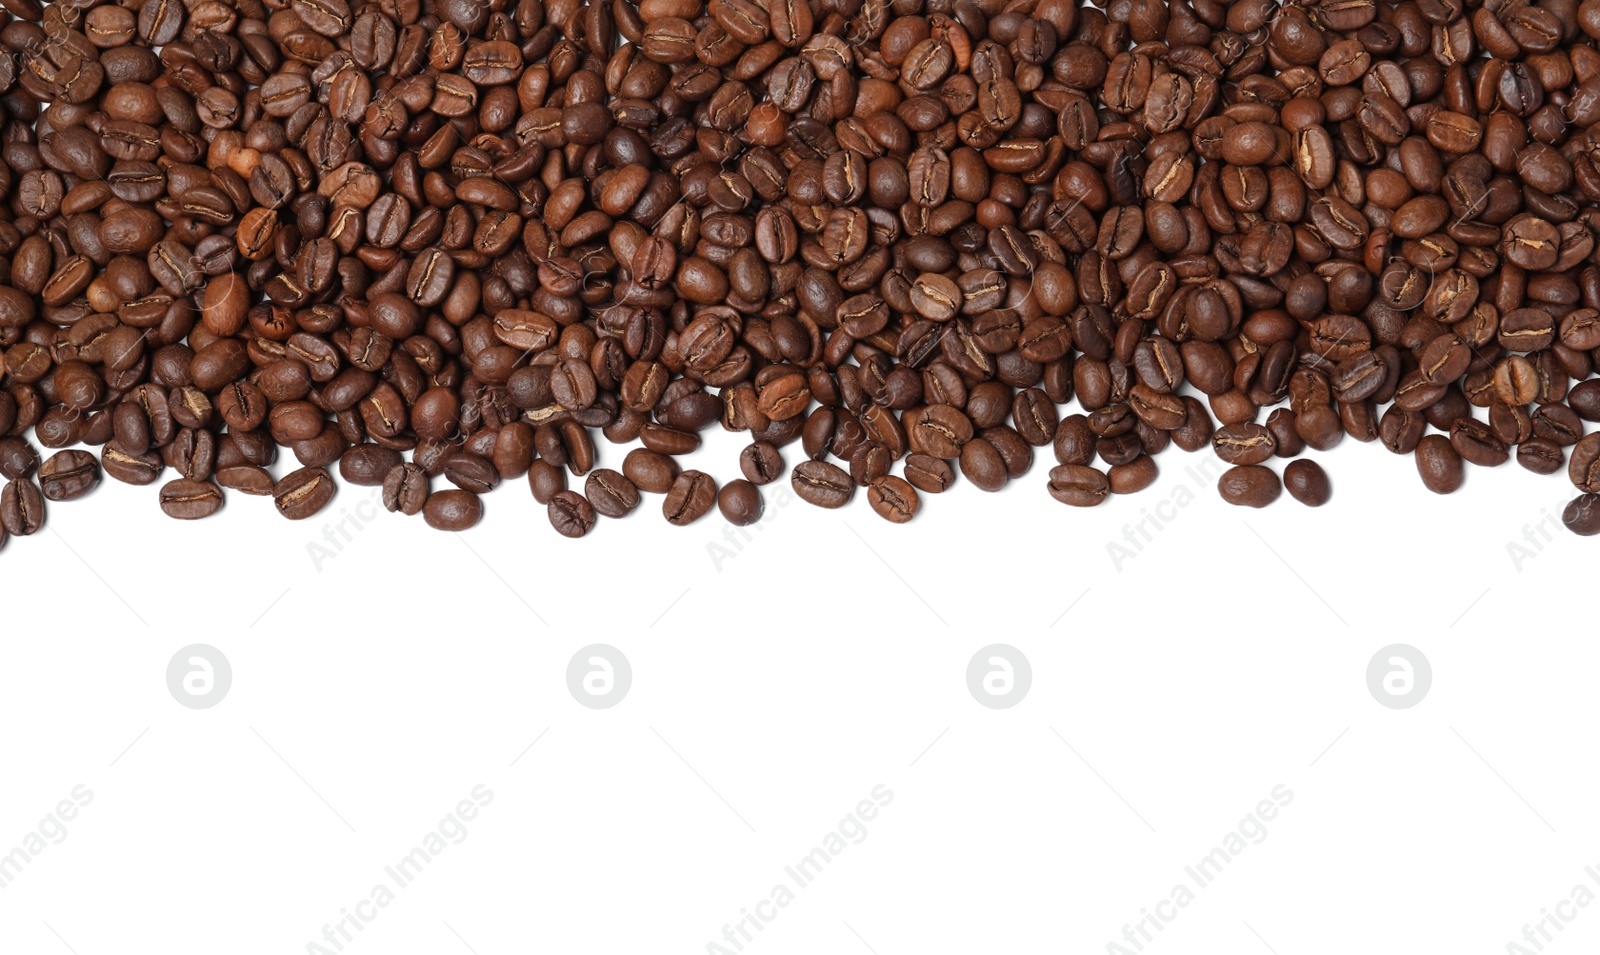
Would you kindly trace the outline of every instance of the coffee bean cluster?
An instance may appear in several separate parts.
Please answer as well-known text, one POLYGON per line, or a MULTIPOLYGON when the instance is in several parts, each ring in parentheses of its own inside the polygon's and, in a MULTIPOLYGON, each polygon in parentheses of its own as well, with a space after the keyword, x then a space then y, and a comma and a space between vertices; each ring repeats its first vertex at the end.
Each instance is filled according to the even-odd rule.
POLYGON ((318 514, 344 482, 381 488, 386 507, 453 531, 479 522, 482 496, 504 481, 526 480, 557 532, 574 538, 658 495, 666 521, 687 525, 716 508, 735 525, 760 519, 763 485, 787 478, 805 502, 836 509, 863 493, 877 515, 901 523, 958 480, 997 492, 1050 448, 1049 496, 1085 507, 1150 486, 1164 448, 1211 449, 1228 465, 1218 492, 1234 505, 1328 501, 1329 477, 1312 461, 1267 465, 1352 438, 1412 456, 1428 490, 1455 491, 1468 465, 1566 472, 1581 493, 1564 516, 1576 533, 1600 532, 1600 379, 1590 378, 1600 351, 1600 0, 1124 0, 1080 8, 1074 0, 489 0, 0 0, 0 350, 0 537, 38 532, 48 508, 112 479, 159 487, 159 507, 180 520, 216 514, 229 492, 267 497, 290 520, 318 514), (677 465, 713 426, 749 435, 732 482, 677 465), (616 468, 599 467, 596 434, 629 449, 616 468))

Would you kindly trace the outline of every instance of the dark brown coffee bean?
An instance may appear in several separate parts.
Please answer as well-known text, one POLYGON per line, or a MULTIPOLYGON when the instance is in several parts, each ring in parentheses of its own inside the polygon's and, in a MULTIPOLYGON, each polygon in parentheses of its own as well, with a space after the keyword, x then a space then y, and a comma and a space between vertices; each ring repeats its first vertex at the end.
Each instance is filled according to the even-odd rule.
POLYGON ((1564 526, 1575 534, 1582 536, 1593 536, 1600 533, 1600 494, 1586 493, 1575 497, 1563 510, 1562 519, 1564 526))
POLYGON ((769 442, 760 441, 751 443, 741 452, 740 461, 741 472, 750 483, 759 486, 769 484, 781 477, 783 469, 783 462, 781 454, 776 446, 769 442))
POLYGON ((460 532, 471 528, 481 520, 482 512, 481 498, 477 494, 461 489, 452 488, 438 491, 429 495, 422 511, 424 519, 430 527, 443 531, 460 532))
POLYGON ((1087 466, 1064 464, 1052 469, 1049 476, 1048 490, 1051 496, 1061 503, 1081 507, 1094 506, 1104 502, 1110 491, 1109 479, 1103 472, 1087 466))
POLYGON ((759 489, 749 480, 737 479, 724 485, 717 495, 718 508, 728 522, 737 526, 748 526, 760 520, 763 510, 763 501, 759 489))
POLYGON ((1320 465, 1307 459, 1300 459, 1291 462, 1284 468, 1283 483, 1290 496, 1304 505, 1312 507, 1319 507, 1327 503, 1331 498, 1331 484, 1326 473, 1320 465))
POLYGON ((45 499, 36 484, 25 478, 11 479, 0 492, 0 526, 12 537, 29 536, 39 531, 45 520, 45 499))
POLYGON ((396 512, 411 516, 421 512, 431 496, 429 476, 422 468, 413 463, 405 463, 394 467, 386 474, 382 486, 382 498, 385 508, 392 513, 396 512))
POLYGON ((181 520, 197 520, 212 516, 223 507, 223 491, 214 483, 207 481, 197 481, 181 478, 169 482, 160 489, 160 509, 169 517, 181 520))
POLYGON ((589 474, 585 483, 584 495, 598 515, 614 518, 625 516, 640 504, 639 491, 632 481, 619 472, 609 469, 597 469, 589 474))
POLYGON ((663 512, 669 523, 678 526, 684 526, 700 519, 715 505, 718 491, 716 483, 710 475, 696 470, 685 470, 677 476, 668 491, 663 503, 663 512))
POLYGON ((100 470, 98 461, 90 452, 79 450, 63 450, 48 458, 40 465, 36 477, 43 496, 49 501, 69 501, 84 497, 100 483, 100 470))
POLYGON ((330 503, 337 491, 331 474, 319 467, 304 467, 289 474, 279 480, 274 488, 273 496, 278 512, 290 520, 304 520, 318 513, 330 503))
POLYGON ((596 513, 588 501, 575 491, 563 490, 553 494, 548 502, 547 513, 551 524, 560 535, 571 538, 579 538, 585 536, 593 527, 596 521, 596 513))
POLYGON ((940 494, 954 483, 954 471, 946 461, 926 454, 914 453, 906 458, 904 472, 906 480, 917 489, 926 493, 940 494))
POLYGON ((1218 482, 1218 489, 1223 499, 1229 504, 1258 508, 1269 506, 1280 496, 1284 486, 1277 474, 1270 469, 1259 465, 1235 466, 1224 472, 1218 482))
POLYGON ((904 479, 890 475, 876 479, 868 488, 868 499, 874 512, 884 519, 897 524, 909 522, 918 512, 920 501, 916 489, 904 479))
POLYGON ((1417 467, 1425 488, 1437 494, 1449 494, 1459 489, 1464 481, 1464 468, 1461 457, 1453 447, 1450 439, 1442 435, 1432 434, 1422 438, 1415 451, 1417 467))
POLYGON ((848 473, 835 465, 821 461, 803 461, 793 469, 791 481, 796 494, 805 502, 824 508, 838 508, 844 506, 853 497, 855 486, 848 473))

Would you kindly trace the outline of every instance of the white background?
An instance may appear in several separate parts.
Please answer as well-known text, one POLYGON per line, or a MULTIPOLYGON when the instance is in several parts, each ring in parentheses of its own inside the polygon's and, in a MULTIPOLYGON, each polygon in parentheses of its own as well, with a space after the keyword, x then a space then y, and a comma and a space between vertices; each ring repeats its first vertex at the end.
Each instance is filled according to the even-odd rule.
MULTIPOLYGON (((742 950, 759 953, 1104 952, 1282 785, 1293 801, 1142 950, 1159 953, 1499 952, 1570 895, 1600 858, 1593 799, 1595 546, 1554 524, 1572 487, 1516 468, 1473 472, 1463 492, 1441 499, 1422 490, 1411 461, 1350 441, 1321 458, 1336 484, 1333 503, 1314 511, 1285 498, 1264 512, 1227 508, 1199 471, 1211 454, 1162 454, 1163 478, 1148 491, 1087 511, 1057 505, 1043 490, 1050 454, 999 496, 959 484, 902 528, 877 520, 861 495, 843 512, 821 512, 770 486, 766 519, 734 548, 717 514, 685 529, 665 524, 655 495, 627 522, 603 521, 586 540, 559 539, 519 479, 488 497, 484 524, 458 538, 370 507, 376 492, 347 486, 318 519, 290 525, 265 500, 237 496, 211 521, 179 525, 158 513, 155 489, 106 484, 88 500, 50 506, 48 530, 0 550, 3 597, 0 855, 19 845, 81 784, 93 800, 0 894, 0 939, 15 953, 300 953, 324 935, 481 784, 493 801, 342 950, 360 953, 703 953, 882 785, 893 801, 742 950), (981 707, 965 685, 968 660, 990 643, 1012 644, 1031 661, 1032 690, 1010 710, 981 707), (632 663, 632 689, 614 709, 581 707, 565 685, 569 659, 593 642, 616 646, 632 663), (1367 687, 1368 660, 1391 643, 1412 644, 1432 662, 1432 690, 1410 710, 1381 707, 1367 687), (232 690, 210 710, 181 707, 165 683, 169 659, 192 643, 212 644, 231 661, 232 690), (1133 558, 1114 563, 1107 545, 1151 512, 1172 515, 1133 558), (331 559, 310 549, 341 516, 375 514, 331 559)), ((1600 942, 1600 908, 1561 907, 1573 920, 1543 950, 1578 953, 1600 942)), ((732 478, 741 441, 715 431, 692 464, 732 478)))

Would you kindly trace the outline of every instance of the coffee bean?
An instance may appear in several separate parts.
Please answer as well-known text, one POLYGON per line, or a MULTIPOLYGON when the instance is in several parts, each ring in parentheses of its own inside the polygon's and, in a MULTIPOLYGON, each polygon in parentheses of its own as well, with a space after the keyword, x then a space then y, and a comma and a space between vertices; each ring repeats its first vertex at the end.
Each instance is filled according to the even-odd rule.
POLYGON ((25 439, 18 437, 0 438, 0 476, 8 479, 27 478, 32 476, 38 469, 40 462, 38 453, 25 439))
POLYGON ((359 444, 345 452, 340 458, 339 465, 340 475, 344 480, 359 486, 382 487, 391 472, 403 465, 399 451, 372 444, 359 444))
POLYGON ((640 447, 630 452, 624 460, 623 475, 641 491, 664 494, 670 489, 679 472, 678 466, 670 457, 640 447))
POLYGON ((1327 503, 1331 498, 1331 486, 1328 476, 1322 467, 1313 461, 1305 459, 1294 460, 1284 468, 1283 483, 1290 496, 1309 507, 1319 507, 1327 503))
POLYGON ((685 470, 674 479, 663 502, 663 513, 668 522, 676 526, 684 526, 700 519, 715 505, 718 492, 716 482, 708 474, 695 470, 685 470))
POLYGON ((1059 502, 1078 507, 1096 506, 1106 499, 1110 491, 1109 479, 1106 474, 1091 467, 1073 464, 1063 464, 1051 469, 1049 477, 1048 488, 1050 495, 1059 502))
POLYGON ((1213 433, 1212 443, 1218 457, 1227 463, 1235 465, 1258 465, 1270 459, 1276 449, 1276 441, 1271 431, 1266 427, 1252 423, 1226 424, 1213 433))
POLYGON ((273 496, 278 512, 290 520, 304 520, 320 512, 334 497, 336 489, 333 479, 327 471, 319 467, 304 467, 281 478, 274 487, 273 496))
POLYGON ((40 464, 36 477, 43 496, 49 501, 67 501, 79 499, 91 491, 101 482, 99 465, 94 455, 82 450, 62 450, 40 464))
POLYGON ((0 525, 11 537, 25 537, 38 532, 45 520, 45 500, 37 485, 27 478, 11 479, 0 492, 0 525))
POLYGON ((741 452, 740 461, 741 472, 751 484, 759 486, 771 483, 781 476, 783 468, 782 456, 777 447, 770 442, 758 441, 749 445, 741 452))
POLYGON ((898 524, 909 522, 917 513, 920 503, 916 489, 904 479, 890 475, 875 480, 868 488, 868 500, 874 512, 889 522, 898 524))
POLYGON ((1586 493, 1574 498, 1563 510, 1562 520, 1567 529, 1580 536, 1593 536, 1600 533, 1600 494, 1586 493))
MULTIPOLYGON (((1567 472, 1584 492, 1600 493, 1600 457, 1582 422, 1600 419, 1600 269, 1593 267, 1600 175, 1587 139, 1600 121, 1591 50, 1600 15, 1586 5, 1383 10, 1368 0, 1174 10, 1140 0, 1110 16, 1040 6, 1009 12, 872 4, 835 12, 795 0, 546 5, 288 0, 275 4, 80 4, 65 13, 14 0, 10 60, 0 56, 0 87, 24 132, 6 137, 0 179, 12 201, 0 247, 0 475, 58 501, 85 495, 104 473, 136 486, 179 472, 161 497, 226 488, 272 496, 291 518, 320 512, 343 480, 383 488, 386 507, 456 528, 477 522, 477 497, 519 476, 569 531, 636 509, 639 492, 666 494, 669 519, 687 523, 726 499, 743 520, 755 488, 783 477, 785 444, 801 444, 792 481, 804 500, 840 507, 862 485, 879 514, 965 479, 990 492, 1029 471, 1036 447, 1055 452, 1050 494, 1083 505, 1151 486, 1162 449, 1214 447, 1240 500, 1264 495, 1261 465, 1354 438, 1411 454, 1430 489, 1459 486, 1463 463, 1567 472), (734 484, 678 468, 713 423, 747 435, 734 484), (619 470, 600 469, 595 434, 632 449, 619 470), (282 447, 303 467, 275 483, 267 470, 282 447)), ((1291 460, 1283 476, 1293 495, 1321 503, 1327 482, 1317 465, 1291 460)))
MULTIPOLYGON (((215 482, 223 488, 236 491, 253 496, 268 496, 272 494, 275 483, 269 471, 262 467, 253 465, 237 465, 218 469, 214 476, 215 482)), ((147 480, 139 481, 130 481, 127 483, 152 483, 159 474, 159 469, 151 474, 147 480)), ((119 477, 110 469, 108 457, 107 462, 107 471, 114 477, 119 477)), ((159 458, 155 463, 159 466, 159 458)))
POLYGON ((567 490, 566 471, 544 459, 532 461, 527 478, 534 499, 541 504, 549 505, 559 493, 567 490))
POLYGON ((621 473, 610 469, 597 469, 588 475, 585 485, 584 495, 598 515, 613 518, 624 517, 640 504, 640 494, 634 483, 621 473))
POLYGON ((1459 489, 1464 481, 1464 469, 1461 457, 1453 447, 1449 438, 1432 433, 1422 438, 1416 448, 1415 455, 1417 467, 1425 488, 1437 494, 1449 494, 1459 489))
POLYGON ((737 479, 725 484, 717 494, 717 504, 724 518, 730 523, 736 526, 748 526, 760 520, 764 507, 761 494, 757 486, 749 480, 737 479))
POLYGON ((954 481, 954 471, 947 462, 927 454, 913 453, 906 458, 904 469, 905 479, 916 488, 926 493, 940 493, 949 488, 954 481))
POLYGON ((823 461, 806 461, 796 465, 792 472, 791 483, 796 493, 802 500, 819 507, 832 509, 844 506, 853 497, 855 486, 847 472, 833 464, 823 461))
POLYGON ((588 501, 575 491, 563 490, 552 495, 548 503, 547 511, 550 522, 557 532, 563 536, 571 538, 583 537, 592 529, 596 521, 596 513, 588 501))
POLYGON ((428 496, 422 511, 424 519, 429 526, 439 530, 457 532, 469 529, 478 523, 482 515, 482 501, 478 495, 462 489, 451 488, 435 492, 428 496))
POLYGON ((213 482, 180 478, 164 484, 160 491, 160 508, 169 517, 181 520, 197 520, 212 516, 223 507, 223 491, 213 482))
POLYGON ((382 483, 382 500, 386 510, 412 516, 421 512, 431 496, 428 475, 422 468, 413 463, 403 463, 393 466, 386 474, 382 483))
POLYGON ((1229 504, 1259 508, 1267 506, 1276 500, 1283 490, 1283 484, 1276 473, 1270 469, 1259 465, 1244 465, 1230 468, 1219 477, 1218 488, 1223 499, 1229 504))

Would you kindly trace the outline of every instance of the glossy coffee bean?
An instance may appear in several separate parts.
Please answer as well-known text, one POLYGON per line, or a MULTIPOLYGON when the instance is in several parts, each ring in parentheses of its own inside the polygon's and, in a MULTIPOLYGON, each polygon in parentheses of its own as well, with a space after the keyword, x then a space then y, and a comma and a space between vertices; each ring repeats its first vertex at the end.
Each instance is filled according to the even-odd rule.
POLYGON ((723 486, 717 496, 718 507, 723 517, 730 523, 736 526, 748 526, 760 520, 763 510, 763 500, 759 488, 749 480, 737 479, 723 486))

